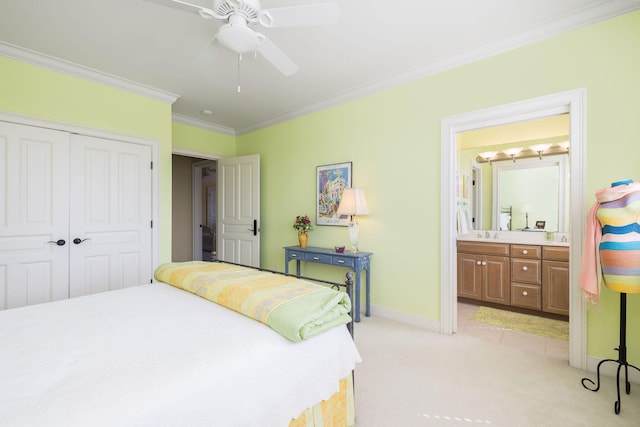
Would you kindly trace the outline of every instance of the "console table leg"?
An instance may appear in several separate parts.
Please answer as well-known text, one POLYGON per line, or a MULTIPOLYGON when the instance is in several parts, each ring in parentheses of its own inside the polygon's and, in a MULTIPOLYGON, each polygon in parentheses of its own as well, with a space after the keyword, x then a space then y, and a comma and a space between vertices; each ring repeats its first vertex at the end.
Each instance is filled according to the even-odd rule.
POLYGON ((367 268, 366 271, 366 280, 365 284, 366 300, 366 310, 365 314, 368 318, 369 317, 371 316, 370 309, 370 272, 367 268))
POLYGON ((360 322, 360 303, 361 273, 359 268, 356 268, 355 275, 356 273, 355 284, 355 302, 354 300, 355 308, 355 320, 356 322, 360 322))

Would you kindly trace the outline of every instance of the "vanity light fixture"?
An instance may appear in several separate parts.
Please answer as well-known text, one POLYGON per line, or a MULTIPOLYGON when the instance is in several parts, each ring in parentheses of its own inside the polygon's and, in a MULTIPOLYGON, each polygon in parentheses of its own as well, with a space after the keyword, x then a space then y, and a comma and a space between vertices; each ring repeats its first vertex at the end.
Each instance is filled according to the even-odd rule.
POLYGON ((518 147, 514 148, 509 148, 502 151, 509 156, 511 156, 513 162, 515 163, 515 156, 522 151, 522 147, 518 147))
POLYGON ((484 152, 477 154, 484 159, 490 164, 491 164, 491 161, 495 156, 498 152, 496 151, 486 151, 488 152, 484 152))
POLYGON ((541 159, 542 161, 542 153, 551 147, 551 144, 537 144, 539 145, 535 145, 528 147, 532 150, 538 153, 540 161, 541 159))
POLYGON ((551 156, 565 154, 569 154, 569 141, 563 141, 565 142, 553 143, 548 143, 534 144, 525 148, 508 148, 502 151, 489 151, 478 153, 475 158, 476 163, 486 163, 493 164, 494 162, 511 160, 514 162, 519 159, 521 159, 537 157, 542 160, 542 156, 551 156))

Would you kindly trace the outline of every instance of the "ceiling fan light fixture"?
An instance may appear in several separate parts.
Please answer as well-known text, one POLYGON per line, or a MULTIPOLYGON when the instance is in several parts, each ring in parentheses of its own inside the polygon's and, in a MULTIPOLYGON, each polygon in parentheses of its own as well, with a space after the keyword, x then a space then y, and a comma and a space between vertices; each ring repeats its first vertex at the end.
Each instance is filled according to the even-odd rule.
POLYGON ((240 54, 255 50, 256 50, 259 45, 259 40, 255 32, 246 26, 237 25, 231 24, 226 24, 220 28, 217 38, 221 45, 235 52, 240 54))

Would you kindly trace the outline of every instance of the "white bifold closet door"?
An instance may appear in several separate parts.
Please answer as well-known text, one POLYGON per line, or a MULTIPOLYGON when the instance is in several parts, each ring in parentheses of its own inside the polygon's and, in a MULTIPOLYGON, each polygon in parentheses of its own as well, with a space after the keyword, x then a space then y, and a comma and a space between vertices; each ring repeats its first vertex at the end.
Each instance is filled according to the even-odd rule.
POLYGON ((151 256, 151 150, 148 146, 77 135, 65 132, 4 122, 0 122, 0 249, 0 310, 51 301, 151 282, 151 256))

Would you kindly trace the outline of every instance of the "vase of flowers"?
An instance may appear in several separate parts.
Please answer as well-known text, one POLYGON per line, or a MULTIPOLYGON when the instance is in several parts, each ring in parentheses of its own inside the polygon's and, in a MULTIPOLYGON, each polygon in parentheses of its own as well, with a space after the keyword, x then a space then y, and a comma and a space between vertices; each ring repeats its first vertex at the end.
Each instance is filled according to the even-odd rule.
POLYGON ((298 234, 299 244, 301 248, 306 248, 308 240, 308 233, 311 229, 311 221, 307 215, 300 215, 296 217, 296 218, 293 224, 293 228, 297 230, 298 234))

